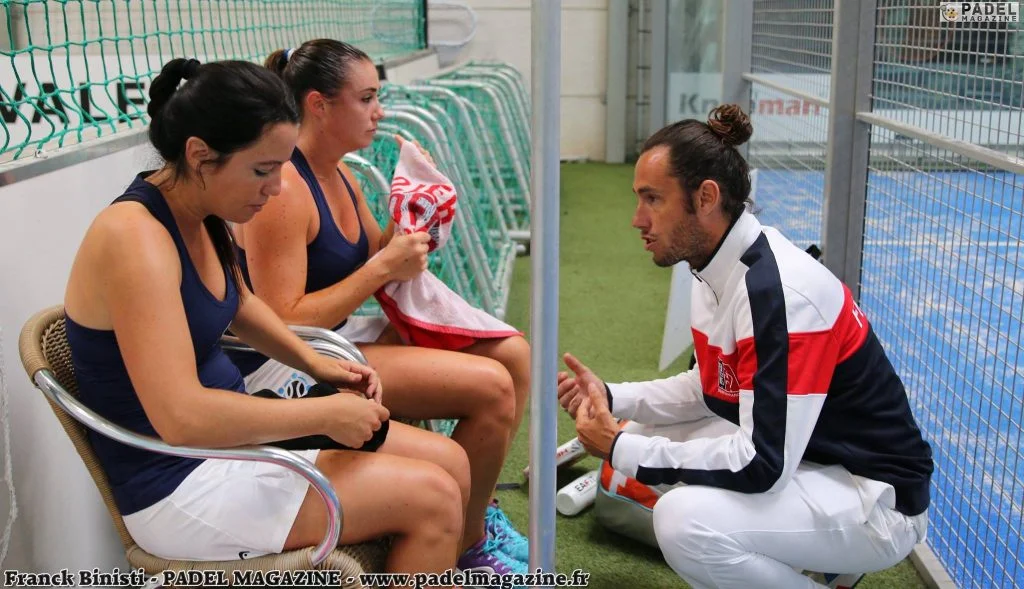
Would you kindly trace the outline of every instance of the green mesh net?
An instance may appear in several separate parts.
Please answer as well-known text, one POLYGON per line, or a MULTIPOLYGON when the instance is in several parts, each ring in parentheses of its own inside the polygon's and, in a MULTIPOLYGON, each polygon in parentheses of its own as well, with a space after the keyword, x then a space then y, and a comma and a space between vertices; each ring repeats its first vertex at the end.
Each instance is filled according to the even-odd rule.
POLYGON ((273 50, 295 46, 308 39, 326 37, 349 41, 380 61, 426 48, 424 1, 415 0, 0 0, 0 113, 4 122, 0 136, 0 164, 50 151, 127 129, 146 127, 145 109, 148 84, 166 61, 176 57, 195 57, 203 61, 238 59, 260 62, 273 50))

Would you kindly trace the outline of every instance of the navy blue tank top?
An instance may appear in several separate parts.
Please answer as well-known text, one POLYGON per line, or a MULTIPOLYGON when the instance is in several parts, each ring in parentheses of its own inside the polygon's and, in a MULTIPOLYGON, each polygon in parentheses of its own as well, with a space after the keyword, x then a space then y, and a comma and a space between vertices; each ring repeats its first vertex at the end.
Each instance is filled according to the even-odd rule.
MULTIPOLYGON (((319 220, 319 230, 315 238, 307 245, 307 275, 304 293, 319 291, 342 281, 362 266, 369 257, 368 239, 358 212, 358 204, 354 190, 344 174, 338 171, 347 189, 359 222, 359 236, 355 243, 348 240, 334 221, 325 194, 310 165, 300 150, 296 146, 290 160, 309 188, 317 208, 319 220)), ((266 357, 256 353, 230 352, 232 358, 245 375, 250 374, 266 361, 266 357)), ((239 257, 246 282, 251 286, 244 250, 239 250, 239 257)), ((344 321, 333 329, 344 326, 344 321)))
MULTIPOLYGON (((135 201, 143 204, 152 215, 165 226, 173 239, 181 261, 182 277, 180 289, 196 358, 199 379, 204 387, 244 391, 244 384, 240 371, 223 352, 218 342, 237 312, 240 297, 230 271, 225 267, 226 291, 224 300, 218 300, 203 284, 185 246, 171 211, 160 191, 144 179, 149 173, 142 173, 115 202, 135 201)), ((79 325, 69 315, 66 319, 66 330, 82 402, 108 420, 137 433, 158 437, 135 392, 123 361, 114 332, 110 330, 98 330, 79 325)), ((126 446, 89 430, 89 439, 110 482, 115 502, 124 516, 147 508, 170 494, 203 461, 157 454, 126 446)))

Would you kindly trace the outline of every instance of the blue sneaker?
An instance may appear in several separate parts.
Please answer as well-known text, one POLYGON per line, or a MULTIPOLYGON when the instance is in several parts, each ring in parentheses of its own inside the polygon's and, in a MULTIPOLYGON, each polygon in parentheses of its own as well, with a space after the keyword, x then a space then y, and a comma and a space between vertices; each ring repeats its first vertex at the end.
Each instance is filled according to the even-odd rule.
POLYGON ((521 563, 528 564, 529 560, 529 543, 527 538, 517 531, 499 506, 497 500, 493 500, 487 507, 485 517, 485 527, 488 537, 496 542, 500 551, 521 563))
POLYGON ((490 574, 495 573, 500 575, 521 574, 526 574, 528 570, 527 564, 518 561, 503 553, 493 539, 488 537, 481 540, 464 552, 457 562, 457 568, 464 572, 472 570, 490 574))

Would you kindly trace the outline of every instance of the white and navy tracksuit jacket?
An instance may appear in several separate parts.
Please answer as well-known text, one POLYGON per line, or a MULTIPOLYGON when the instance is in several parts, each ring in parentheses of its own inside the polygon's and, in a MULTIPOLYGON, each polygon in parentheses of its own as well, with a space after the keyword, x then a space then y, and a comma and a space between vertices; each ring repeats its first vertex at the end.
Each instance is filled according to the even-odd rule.
POLYGON ((831 272, 772 228, 763 228, 753 215, 745 212, 734 224, 706 267, 696 272, 692 290, 692 329, 698 367, 675 377, 647 382, 609 384, 609 398, 613 415, 647 424, 669 424, 715 415, 740 425, 736 435, 676 442, 663 438, 620 432, 612 446, 611 461, 613 468, 646 484, 683 483, 716 487, 747 493, 772 492, 785 486, 802 460, 843 466, 851 473, 893 485, 897 510, 911 516, 923 512, 929 504, 929 480, 933 467, 930 447, 923 439, 910 410, 906 392, 865 317, 852 298, 850 291, 831 272))

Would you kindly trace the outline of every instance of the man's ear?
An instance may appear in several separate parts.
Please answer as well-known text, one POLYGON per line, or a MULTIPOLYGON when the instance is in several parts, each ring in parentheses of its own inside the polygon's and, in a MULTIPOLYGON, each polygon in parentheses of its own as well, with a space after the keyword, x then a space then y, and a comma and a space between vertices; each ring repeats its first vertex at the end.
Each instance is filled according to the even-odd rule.
POLYGON ((694 205, 698 214, 706 215, 720 208, 721 200, 721 192, 718 184, 715 180, 705 179, 694 192, 694 205))

